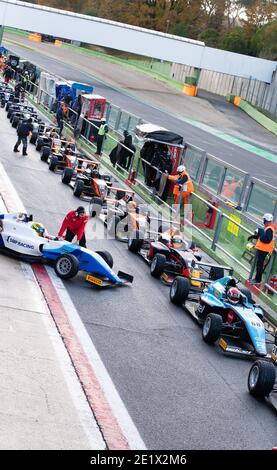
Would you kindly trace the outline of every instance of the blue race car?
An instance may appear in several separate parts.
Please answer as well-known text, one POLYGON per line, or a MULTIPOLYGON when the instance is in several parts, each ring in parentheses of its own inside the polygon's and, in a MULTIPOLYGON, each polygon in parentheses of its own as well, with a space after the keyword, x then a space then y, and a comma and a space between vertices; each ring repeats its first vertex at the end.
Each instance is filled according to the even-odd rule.
POLYGON ((78 271, 83 271, 87 272, 86 281, 98 287, 111 286, 120 286, 133 281, 133 277, 125 273, 119 271, 117 275, 112 269, 113 263, 112 256, 107 252, 103 251, 95 252, 64 240, 56 238, 46 234, 45 229, 39 234, 38 228, 41 224, 33 223, 31 215, 15 213, 17 214, 0 214, 0 251, 16 258, 34 263, 47 263, 53 265, 56 273, 61 279, 70 279, 77 275, 78 271))
POLYGON ((177 277, 172 284, 170 292, 170 301, 177 305, 183 305, 202 326, 202 336, 205 342, 212 344, 219 340, 218 344, 225 352, 250 357, 270 359, 267 349, 267 343, 274 344, 274 341, 266 339, 266 329, 263 321, 264 313, 261 307, 255 304, 250 291, 244 287, 238 289, 236 280, 232 276, 227 276, 214 282, 207 281, 208 286, 200 295, 197 299, 188 301, 189 289, 188 280, 181 277, 177 277))

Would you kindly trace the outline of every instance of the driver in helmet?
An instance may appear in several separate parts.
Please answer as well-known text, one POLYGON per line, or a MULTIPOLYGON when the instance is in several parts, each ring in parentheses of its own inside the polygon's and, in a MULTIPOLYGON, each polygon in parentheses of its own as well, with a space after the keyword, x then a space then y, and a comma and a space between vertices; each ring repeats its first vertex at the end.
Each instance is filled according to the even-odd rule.
POLYGON ((40 223, 34 222, 31 227, 35 230, 38 236, 51 240, 59 240, 59 238, 57 237, 55 237, 49 234, 48 233, 45 227, 40 223))
POLYGON ((241 295, 242 295, 240 291, 237 287, 231 287, 230 289, 229 287, 226 294, 227 300, 231 305, 236 305, 240 303, 241 299, 241 295))

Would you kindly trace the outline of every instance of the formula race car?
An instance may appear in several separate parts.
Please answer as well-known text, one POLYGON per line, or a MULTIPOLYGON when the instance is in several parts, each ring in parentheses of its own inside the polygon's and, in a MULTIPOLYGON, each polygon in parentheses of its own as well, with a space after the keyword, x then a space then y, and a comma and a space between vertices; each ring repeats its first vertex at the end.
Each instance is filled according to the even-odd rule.
POLYGON ((116 274, 112 269, 113 261, 111 254, 107 252, 95 252, 72 243, 47 235, 44 227, 37 223, 33 223, 32 217, 25 214, 0 214, 0 251, 14 257, 30 262, 39 263, 37 262, 47 263, 53 265, 56 273, 61 279, 71 279, 80 271, 86 271, 86 281, 98 287, 111 286, 120 286, 133 281, 133 277, 120 271, 116 274))
POLYGON ((51 146, 47 146, 43 145, 40 152, 40 157, 41 161, 49 163, 49 169, 54 172, 58 165, 59 166, 64 167, 65 165, 65 157, 69 151, 75 151, 75 142, 68 141, 55 137, 51 141, 51 146))
POLYGON ((119 187, 112 186, 111 175, 100 174, 98 169, 93 170, 89 169, 89 171, 78 172, 73 186, 73 195, 79 198, 88 198, 90 203, 89 210, 91 217, 99 216, 101 212, 106 213, 109 207, 113 206, 117 201, 125 196, 131 198, 134 196, 134 191, 119 187))
POLYGON ((61 178, 62 183, 70 185, 74 187, 74 182, 78 176, 84 173, 90 175, 94 172, 99 173, 99 168, 100 164, 98 161, 88 160, 84 154, 77 151, 70 150, 65 156, 64 161, 61 165, 58 163, 58 167, 63 169, 62 173, 61 178))
POLYGON ((53 138, 58 138, 59 136, 58 130, 54 127, 52 126, 47 126, 44 128, 42 127, 38 129, 34 129, 30 138, 30 142, 36 145, 36 149, 40 152, 43 146, 51 148, 53 138))
POLYGON ((212 344, 219 340, 218 344, 224 352, 249 357, 271 358, 267 351, 267 344, 274 344, 274 342, 266 338, 266 330, 263 322, 264 312, 261 307, 255 304, 250 291, 246 287, 236 288, 238 283, 232 276, 228 276, 211 283, 207 282, 208 286, 200 296, 197 303, 194 301, 188 301, 190 288, 188 280, 184 278, 177 277, 171 286, 170 295, 170 301, 177 305, 184 305, 189 313, 203 326, 202 331, 203 340, 207 343, 212 344))
MULTIPOLYGON (((133 233, 128 240, 128 248, 131 252, 139 254, 150 266, 150 272, 153 277, 161 278, 164 283, 171 285, 177 276, 186 279, 190 292, 194 292, 199 293, 203 291, 204 286, 203 282, 210 280, 215 280, 223 277, 226 269, 229 273, 233 270, 229 267, 213 265, 209 263, 201 262, 202 257, 194 243, 190 243, 186 241, 179 230, 171 228, 162 233, 149 231, 146 230, 146 237, 142 239, 141 234, 146 228, 142 224, 142 217, 137 221, 140 232, 133 233)), ((152 218, 147 217, 147 223, 152 218)))

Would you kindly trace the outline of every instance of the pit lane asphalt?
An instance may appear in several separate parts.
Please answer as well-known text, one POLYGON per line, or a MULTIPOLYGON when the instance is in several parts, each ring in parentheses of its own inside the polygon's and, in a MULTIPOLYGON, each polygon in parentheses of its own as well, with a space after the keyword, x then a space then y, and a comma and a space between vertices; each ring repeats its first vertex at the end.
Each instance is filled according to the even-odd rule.
MULTIPOLYGON (((259 156, 233 144, 225 141, 201 129, 195 127, 167 113, 148 104, 137 99, 129 94, 125 94, 122 90, 114 88, 93 76, 92 74, 79 70, 72 64, 71 66, 37 51, 25 49, 13 44, 7 43, 7 47, 19 55, 34 63, 43 69, 67 79, 75 81, 84 82, 93 85, 96 93, 106 97, 112 103, 148 121, 170 129, 183 136, 185 141, 197 146, 215 156, 245 171, 254 177, 258 178, 267 183, 277 186, 277 180, 276 163, 259 156)), ((243 118, 248 122, 248 128, 252 126, 253 130, 252 135, 255 136, 257 132, 257 123, 253 121, 252 125, 248 117, 244 117, 242 110, 236 110, 243 114, 238 117, 243 124, 243 118)))
MULTIPOLYGON (((104 248, 113 254, 115 270, 119 269, 134 275, 134 283, 132 287, 114 289, 96 290, 83 282, 82 274, 65 285, 77 310, 104 363, 112 378, 118 391, 148 448, 155 449, 270 449, 277 444, 277 428, 276 413, 271 407, 252 398, 247 391, 247 378, 251 362, 224 356, 217 347, 209 347, 201 340, 201 330, 186 312, 170 304, 168 297, 168 288, 150 277, 148 266, 139 258, 128 252, 125 244, 111 240, 101 240, 87 243, 91 249, 104 248)), ((11 152, 17 135, 11 127, 4 110, 0 110, 1 135, 0 159, 4 166, 27 210, 34 215, 34 220, 44 223, 50 233, 56 234, 66 212, 80 204, 70 189, 61 183, 59 175, 50 172, 47 165, 41 161, 33 146, 29 145, 27 157, 11 152)))

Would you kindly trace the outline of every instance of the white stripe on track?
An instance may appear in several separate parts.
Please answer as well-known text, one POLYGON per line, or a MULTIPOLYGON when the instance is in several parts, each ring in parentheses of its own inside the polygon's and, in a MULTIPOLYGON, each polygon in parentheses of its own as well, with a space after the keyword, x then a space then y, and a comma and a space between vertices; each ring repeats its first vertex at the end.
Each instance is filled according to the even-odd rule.
POLYGON ((67 291, 63 282, 59 279, 51 268, 47 267, 47 271, 50 278, 65 309, 71 324, 93 369, 100 384, 104 392, 106 398, 132 450, 145 450, 146 446, 141 437, 124 404, 121 399, 111 378, 96 349, 67 291))

